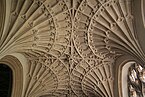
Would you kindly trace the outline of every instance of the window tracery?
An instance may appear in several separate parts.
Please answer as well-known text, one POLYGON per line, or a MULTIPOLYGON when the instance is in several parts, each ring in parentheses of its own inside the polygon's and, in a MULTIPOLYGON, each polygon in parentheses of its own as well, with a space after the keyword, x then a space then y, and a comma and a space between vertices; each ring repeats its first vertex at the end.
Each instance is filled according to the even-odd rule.
POLYGON ((128 75, 128 83, 129 97, 145 97, 145 68, 140 65, 141 64, 135 63, 129 68, 128 75))
MULTIPOLYGON (((114 88, 116 81, 116 74, 114 74, 114 67, 120 67, 115 65, 116 60, 125 55, 130 55, 144 61, 145 55, 140 45, 136 36, 136 30, 134 20, 133 9, 132 11, 133 0, 6 0, 6 10, 6 16, 7 17, 3 18, 4 23, 0 25, 4 25, 4 30, 0 34, 0 59, 4 56, 15 53, 19 53, 24 55, 28 60, 28 64, 24 65, 24 69, 26 74, 27 75, 23 74, 25 81, 23 81, 24 85, 24 89, 20 91, 19 95, 13 97, 32 97, 57 96, 68 95, 74 97, 123 97, 118 94, 113 93, 119 88, 114 88), (22 96, 18 96, 23 92, 22 96)), ((144 77, 140 76, 138 78, 138 73, 135 68, 130 73, 129 79, 131 84, 129 86, 130 91, 131 95, 137 97, 140 92, 138 91, 142 90, 142 87, 137 91, 136 87, 144 82, 144 77)), ((127 85, 127 73, 125 73, 125 81, 127 85)), ((141 73, 143 69, 139 69, 141 73)), ((0 9, 1 13, 4 12, 0 9)), ((139 75, 145 75, 143 73, 139 75)), ((126 88, 124 89, 128 89, 126 84, 126 88)))

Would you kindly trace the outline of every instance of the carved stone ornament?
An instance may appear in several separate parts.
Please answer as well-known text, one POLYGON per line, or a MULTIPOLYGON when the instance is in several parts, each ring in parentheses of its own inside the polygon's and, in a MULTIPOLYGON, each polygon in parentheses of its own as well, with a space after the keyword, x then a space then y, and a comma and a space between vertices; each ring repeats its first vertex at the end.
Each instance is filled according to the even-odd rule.
MULTIPOLYGON (((122 68, 126 62, 128 62, 132 60, 139 64, 145 64, 145 47, 144 43, 145 33, 145 19, 144 0, 0 0, 0 63, 6 63, 11 67, 15 77, 13 82, 15 83, 19 80, 19 84, 14 84, 12 88, 12 97, 122 97, 122 87, 119 87, 124 84, 121 81, 122 68)), ((141 95, 143 96, 141 87, 134 88, 134 85, 144 84, 145 81, 144 76, 144 65, 139 65, 138 68, 130 68, 128 75, 129 79, 129 86, 128 91, 129 95, 141 95), (141 71, 141 75, 137 73, 141 71)))

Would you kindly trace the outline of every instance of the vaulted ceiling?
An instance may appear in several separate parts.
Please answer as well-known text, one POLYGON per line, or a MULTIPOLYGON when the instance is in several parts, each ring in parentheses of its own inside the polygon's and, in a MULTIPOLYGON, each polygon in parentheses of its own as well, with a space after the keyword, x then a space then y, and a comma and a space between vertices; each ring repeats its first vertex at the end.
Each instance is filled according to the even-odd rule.
POLYGON ((0 20, 0 59, 7 55, 12 54, 18 53, 24 55, 28 61, 25 67, 25 71, 26 75, 23 75, 25 79, 23 89, 22 97, 82 97, 117 97, 115 93, 119 89, 115 86, 118 81, 117 76, 118 65, 117 60, 123 56, 127 56, 125 60, 129 60, 131 56, 140 63, 144 63, 145 58, 143 40, 145 35, 144 31, 144 14, 143 5, 140 9, 141 2, 143 3, 143 0, 0 0, 0 13, 1 11, 0 20))

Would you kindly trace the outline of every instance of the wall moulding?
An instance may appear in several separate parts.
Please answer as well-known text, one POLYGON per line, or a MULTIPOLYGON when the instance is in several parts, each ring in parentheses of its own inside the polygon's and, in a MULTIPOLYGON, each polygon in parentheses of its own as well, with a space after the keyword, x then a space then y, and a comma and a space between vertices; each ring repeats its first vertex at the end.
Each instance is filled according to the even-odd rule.
POLYGON ((145 1, 143 0, 133 0, 132 7, 133 5, 132 9, 132 13, 134 17, 134 27, 136 31, 136 36, 141 48, 143 48, 141 49, 145 52, 144 40, 145 34, 145 1))
POLYGON ((144 27, 145 29, 145 1, 143 0, 141 0, 141 5, 142 15, 144 27))
MULTIPOLYGON (((5 0, 1 0, 0 3, 0 13, 1 11, 0 19, 1 23, 0 21, 0 35, 1 37, 4 26, 5 18, 5 11, 6 13, 5 9, 6 10, 5 6, 6 8, 6 4, 5 0)), ((1 39, 0 38, 0 40, 1 40, 1 39)))

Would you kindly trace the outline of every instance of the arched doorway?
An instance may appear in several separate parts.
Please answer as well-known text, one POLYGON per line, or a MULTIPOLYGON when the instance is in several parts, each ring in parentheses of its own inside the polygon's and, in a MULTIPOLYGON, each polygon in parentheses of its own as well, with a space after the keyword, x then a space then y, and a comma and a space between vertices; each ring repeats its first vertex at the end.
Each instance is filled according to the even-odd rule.
POLYGON ((0 64, 0 93, 1 97, 11 97, 12 87, 12 82, 13 80, 12 79, 13 77, 11 68, 7 65, 3 64, 0 64))

